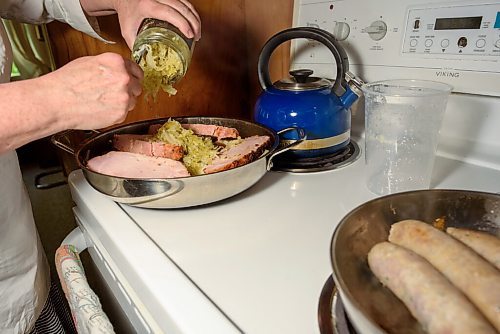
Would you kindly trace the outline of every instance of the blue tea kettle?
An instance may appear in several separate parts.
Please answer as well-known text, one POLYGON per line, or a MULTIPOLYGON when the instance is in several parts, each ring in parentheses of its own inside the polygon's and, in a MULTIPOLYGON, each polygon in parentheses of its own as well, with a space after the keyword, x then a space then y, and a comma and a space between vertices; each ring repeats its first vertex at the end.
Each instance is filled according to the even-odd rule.
MULTIPOLYGON (((352 74, 348 72, 348 59, 344 50, 338 43, 333 35, 323 29, 308 27, 298 27, 281 31, 269 39, 263 47, 259 57, 258 66, 258 77, 263 90, 256 103, 254 111, 254 121, 277 131, 291 127, 299 127, 305 131, 307 139, 287 152, 293 158, 313 158, 333 154, 348 145, 350 141, 351 115, 350 107, 359 97, 351 88, 346 80, 346 73, 352 74), (280 80, 273 84, 270 79, 269 68, 269 60, 274 49, 284 42, 298 38, 313 39, 327 46, 335 58, 337 71, 335 81, 322 78, 312 77, 313 71, 308 69, 290 71, 291 78, 280 80)), ((284 138, 283 143, 298 139, 294 133, 288 133, 284 138)))

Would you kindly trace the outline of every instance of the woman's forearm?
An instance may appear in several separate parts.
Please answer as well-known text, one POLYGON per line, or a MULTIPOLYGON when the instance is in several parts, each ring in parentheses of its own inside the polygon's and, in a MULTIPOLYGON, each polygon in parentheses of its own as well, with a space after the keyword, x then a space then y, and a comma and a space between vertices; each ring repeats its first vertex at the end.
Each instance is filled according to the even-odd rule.
POLYGON ((105 53, 97 56, 79 58, 67 64, 61 68, 38 78, 10 83, 0 84, 0 153, 17 148, 33 140, 39 139, 66 129, 80 129, 84 130, 104 128, 124 121, 128 111, 132 110, 141 91, 142 70, 135 63, 117 54, 111 53, 105 53))
POLYGON ((0 85, 0 108, 1 112, 0 123, 0 153, 15 149, 33 140, 39 139, 62 130, 65 126, 64 121, 60 119, 59 113, 53 111, 53 99, 48 91, 39 85, 38 79, 33 79, 3 84, 0 85))

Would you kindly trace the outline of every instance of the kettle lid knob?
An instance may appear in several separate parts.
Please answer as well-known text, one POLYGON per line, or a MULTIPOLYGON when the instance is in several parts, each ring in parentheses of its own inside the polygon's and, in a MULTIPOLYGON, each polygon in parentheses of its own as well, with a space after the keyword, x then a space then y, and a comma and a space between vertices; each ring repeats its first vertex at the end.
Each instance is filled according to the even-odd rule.
POLYGON ((306 91, 322 89, 327 88, 331 88, 333 84, 332 81, 324 78, 312 77, 313 70, 309 69, 297 69, 289 71, 290 75, 294 78, 285 78, 278 81, 274 83, 273 87, 280 90, 293 91, 306 91))
POLYGON ((307 69, 296 69, 298 70, 293 70, 289 72, 291 76, 293 76, 296 82, 299 83, 306 83, 309 76, 310 76, 313 74, 313 70, 307 69))

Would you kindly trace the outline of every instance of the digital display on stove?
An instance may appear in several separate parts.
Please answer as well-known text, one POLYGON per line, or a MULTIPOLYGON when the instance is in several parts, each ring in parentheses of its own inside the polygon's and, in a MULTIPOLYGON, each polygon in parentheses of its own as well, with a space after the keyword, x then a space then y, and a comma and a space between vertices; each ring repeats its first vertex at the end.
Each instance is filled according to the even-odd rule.
POLYGON ((474 17, 466 17, 444 18, 437 18, 434 26, 434 30, 446 30, 469 29, 480 29, 481 24, 483 16, 476 16, 474 17))

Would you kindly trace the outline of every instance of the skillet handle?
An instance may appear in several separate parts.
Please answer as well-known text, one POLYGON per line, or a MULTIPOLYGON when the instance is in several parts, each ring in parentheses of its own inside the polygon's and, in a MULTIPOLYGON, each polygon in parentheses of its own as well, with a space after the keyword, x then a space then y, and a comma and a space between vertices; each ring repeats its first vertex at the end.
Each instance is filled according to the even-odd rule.
POLYGON ((305 140, 307 139, 307 133, 306 135, 305 130, 299 127, 291 126, 293 127, 286 128, 279 131, 277 133, 280 137, 280 139, 282 134, 292 131, 296 131, 298 135, 299 139, 298 139, 280 147, 280 145, 269 157, 269 159, 267 163, 267 171, 270 171, 273 165, 272 161, 274 157, 278 155, 287 151, 293 147, 301 143, 305 140))
POLYGON ((75 154, 75 149, 64 143, 63 142, 64 138, 67 138, 68 136, 73 130, 67 130, 55 134, 51 136, 51 142, 56 146, 64 151, 73 155, 75 154))
MULTIPOLYGON (((51 136, 51 142, 56 146, 66 152, 73 155, 75 154, 77 148, 76 148, 72 146, 71 135, 80 130, 73 130, 69 129, 71 130, 66 130, 55 134, 51 136)), ((96 130, 88 130, 93 133, 99 134, 100 132, 96 130)))
POLYGON ((169 179, 171 180, 156 179, 150 180, 124 179, 113 177, 105 177, 109 180, 114 181, 102 189, 99 185, 102 183, 102 175, 97 176, 90 173, 85 173, 88 181, 95 188, 109 197, 118 202, 130 205, 138 206, 147 204, 173 195, 184 189, 184 181, 169 179))

